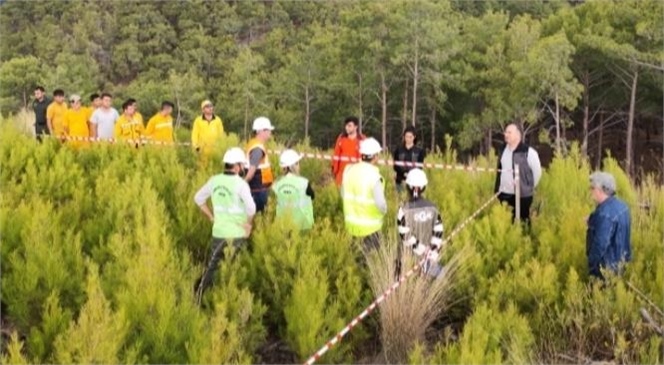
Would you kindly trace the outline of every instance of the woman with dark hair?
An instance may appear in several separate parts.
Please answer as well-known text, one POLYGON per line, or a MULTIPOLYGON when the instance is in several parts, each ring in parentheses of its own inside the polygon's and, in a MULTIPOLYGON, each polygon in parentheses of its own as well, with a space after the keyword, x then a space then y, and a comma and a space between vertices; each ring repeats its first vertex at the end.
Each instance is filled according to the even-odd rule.
POLYGON ((395 182, 397 191, 401 192, 403 189, 402 183, 406 178, 407 173, 414 168, 417 167, 421 168, 423 166, 415 166, 415 163, 423 163, 426 155, 425 150, 417 146, 416 147, 417 139, 416 131, 413 126, 409 126, 404 130, 402 142, 393 153, 393 159, 396 163, 394 165, 394 170, 396 174, 395 182), (407 164, 399 164, 399 162, 404 162, 407 164))

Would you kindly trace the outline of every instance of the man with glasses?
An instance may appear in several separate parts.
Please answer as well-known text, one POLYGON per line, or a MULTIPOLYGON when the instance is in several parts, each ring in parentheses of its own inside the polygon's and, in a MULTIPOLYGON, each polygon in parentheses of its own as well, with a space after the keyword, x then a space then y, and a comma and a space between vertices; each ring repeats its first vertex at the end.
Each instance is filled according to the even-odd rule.
POLYGON ((630 243, 631 225, 630 210, 626 204, 615 196, 616 184, 614 177, 610 174, 605 172, 595 172, 590 177, 590 186, 591 196, 597 205, 595 210, 589 217, 587 222, 586 249, 588 264, 589 274, 600 279, 604 279, 602 271, 607 270, 617 274, 621 273, 625 263, 631 260, 631 250, 630 243))
POLYGON ((192 144, 196 151, 200 152, 204 155, 208 155, 212 153, 216 144, 224 135, 224 130, 223 123, 220 117, 214 114, 214 108, 213 104, 210 100, 206 100, 201 103, 202 114, 197 117, 194 121, 191 137, 192 144))
POLYGON ((65 112, 63 120, 64 134, 69 137, 74 137, 67 143, 76 148, 87 145, 88 141, 84 140, 76 140, 76 137, 88 138, 90 134, 89 113, 86 108, 82 107, 81 98, 79 95, 74 94, 69 97, 70 104, 70 108, 65 112))

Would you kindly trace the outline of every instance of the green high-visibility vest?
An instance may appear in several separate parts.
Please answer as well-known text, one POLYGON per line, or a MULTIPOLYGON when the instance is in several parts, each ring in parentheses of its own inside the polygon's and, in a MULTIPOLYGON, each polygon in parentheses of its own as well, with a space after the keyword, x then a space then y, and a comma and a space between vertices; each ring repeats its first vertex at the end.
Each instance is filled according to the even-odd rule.
POLYGON ((375 203, 373 195, 373 190, 376 183, 382 180, 378 167, 366 162, 359 162, 359 163, 348 165, 345 170, 342 183, 343 193, 343 199, 344 217, 346 229, 352 236, 359 237, 364 237, 378 231, 382 228, 384 215, 378 208, 375 203))
POLYGON ((213 237, 218 238, 240 238, 245 237, 246 233, 244 227, 248 220, 248 217, 243 203, 238 193, 241 185, 246 183, 242 178, 237 175, 229 175, 221 174, 212 177, 212 192, 211 199, 214 211, 213 237))
POLYGON ((308 179, 289 173, 277 181, 272 188, 276 195, 277 199, 277 207, 276 213, 277 217, 289 215, 298 229, 302 230, 309 229, 313 226, 314 220, 312 199, 306 193, 307 187, 309 183, 308 179))

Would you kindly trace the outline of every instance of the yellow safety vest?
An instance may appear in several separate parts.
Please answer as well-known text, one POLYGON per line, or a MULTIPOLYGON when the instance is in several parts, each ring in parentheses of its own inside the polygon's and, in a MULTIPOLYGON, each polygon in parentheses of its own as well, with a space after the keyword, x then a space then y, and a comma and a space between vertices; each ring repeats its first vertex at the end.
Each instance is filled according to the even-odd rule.
POLYGON ((274 179, 271 168, 269 158, 267 151, 261 141, 256 138, 252 138, 248 143, 246 149, 247 160, 250 161, 250 154, 253 149, 257 148, 261 149, 263 153, 263 157, 260 162, 258 166, 255 174, 253 179, 249 183, 250 187, 254 190, 258 188, 265 188, 270 187, 274 179))
POLYGON ((373 193, 374 186, 377 182, 382 180, 378 167, 366 162, 361 162, 354 164, 348 165, 345 170, 342 181, 344 217, 346 229, 352 236, 359 237, 364 237, 378 231, 382 228, 384 215, 375 204, 373 193))

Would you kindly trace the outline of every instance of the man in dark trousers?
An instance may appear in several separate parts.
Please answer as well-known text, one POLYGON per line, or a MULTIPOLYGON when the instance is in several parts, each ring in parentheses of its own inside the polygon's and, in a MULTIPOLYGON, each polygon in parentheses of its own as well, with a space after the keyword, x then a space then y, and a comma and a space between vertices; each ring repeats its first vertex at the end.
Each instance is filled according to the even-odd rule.
POLYGON ((592 197, 597 205, 595 210, 588 219, 586 241, 589 275, 603 279, 602 269, 618 274, 622 272, 624 264, 631 260, 631 249, 630 244, 631 222, 629 207, 622 201, 614 196, 616 191, 616 183, 613 175, 603 172, 595 172, 590 177, 590 189, 592 197))
POLYGON ((37 86, 34 91, 34 95, 35 99, 33 101, 32 106, 35 113, 35 132, 37 140, 41 143, 43 134, 49 134, 49 131, 47 123, 47 109, 51 101, 51 100, 46 97, 45 90, 42 86, 37 86))
POLYGON ((528 224, 530 223, 530 208, 533 200, 534 190, 540 180, 542 172, 538 153, 531 147, 522 142, 522 131, 516 124, 512 123, 507 126, 504 133, 505 140, 505 144, 498 155, 498 167, 499 171, 496 177, 494 192, 500 192, 498 199, 502 202, 506 202, 512 209, 512 216, 513 222, 515 217, 515 167, 519 165, 520 181, 520 219, 528 224))

